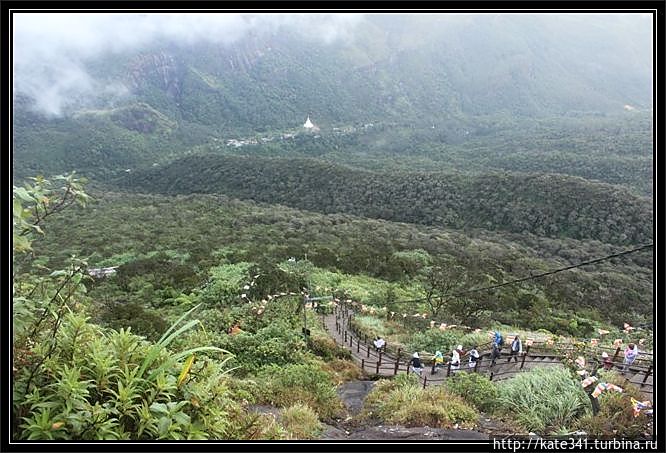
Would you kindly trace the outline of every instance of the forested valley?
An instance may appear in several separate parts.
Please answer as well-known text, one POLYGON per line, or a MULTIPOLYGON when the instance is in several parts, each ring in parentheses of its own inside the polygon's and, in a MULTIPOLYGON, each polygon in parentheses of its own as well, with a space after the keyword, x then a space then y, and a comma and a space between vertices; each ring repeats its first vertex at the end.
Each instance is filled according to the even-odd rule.
POLYGON ((83 47, 79 69, 94 81, 39 91, 36 72, 18 73, 13 105, 13 212, 12 440, 391 440, 395 430, 414 430, 408 439, 487 439, 494 434, 652 438, 651 400, 654 334, 654 145, 650 55, 642 46, 647 33, 628 17, 595 18, 590 24, 576 15, 552 19, 499 15, 369 15, 310 24, 281 22, 263 28, 248 19, 224 24, 239 27, 238 37, 149 40, 89 56, 83 47), (369 370, 361 340, 386 339, 386 361, 395 360, 395 374, 369 370), (496 332, 507 338, 498 369, 466 368, 472 349, 488 362, 496 332), (589 377, 624 390, 594 397, 580 382, 589 377), (522 338, 521 363, 503 360, 516 337, 522 338), (423 375, 403 371, 414 352, 425 362, 423 375), (637 344, 640 352, 633 366, 625 361, 627 344, 637 344), (348 393, 361 382, 366 393, 350 403, 348 393), (436 374, 436 352, 444 353, 444 367, 436 374), (330 31, 316 37, 308 26, 330 31), (610 353, 612 365, 602 362, 602 351, 610 353))

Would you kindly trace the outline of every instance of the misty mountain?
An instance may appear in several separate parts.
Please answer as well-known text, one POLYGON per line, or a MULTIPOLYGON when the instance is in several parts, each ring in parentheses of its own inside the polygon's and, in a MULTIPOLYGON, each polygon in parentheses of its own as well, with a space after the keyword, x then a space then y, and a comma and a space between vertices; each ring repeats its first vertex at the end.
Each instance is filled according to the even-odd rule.
MULTIPOLYGON (((516 115, 546 115, 588 112, 621 112, 626 104, 638 109, 651 109, 651 48, 644 45, 651 33, 648 20, 635 16, 565 15, 554 17, 543 15, 442 15, 367 15, 357 22, 347 38, 325 42, 292 27, 252 29, 233 42, 160 40, 124 51, 88 56, 83 67, 91 77, 105 87, 121 87, 128 92, 113 102, 144 102, 174 120, 209 126, 217 130, 256 129, 299 125, 308 113, 322 125, 395 118, 417 120, 426 117, 435 119, 501 113, 516 115)), ((109 90, 100 89, 95 95, 104 100, 109 90)))

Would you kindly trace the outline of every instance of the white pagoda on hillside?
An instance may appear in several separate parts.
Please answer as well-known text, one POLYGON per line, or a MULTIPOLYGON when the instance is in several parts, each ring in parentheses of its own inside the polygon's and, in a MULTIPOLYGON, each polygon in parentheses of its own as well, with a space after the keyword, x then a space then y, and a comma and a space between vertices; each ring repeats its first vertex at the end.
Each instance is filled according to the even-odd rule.
POLYGON ((315 133, 320 131, 319 127, 313 124, 308 115, 308 116, 305 123, 304 122, 303 128, 308 132, 313 132, 315 133))

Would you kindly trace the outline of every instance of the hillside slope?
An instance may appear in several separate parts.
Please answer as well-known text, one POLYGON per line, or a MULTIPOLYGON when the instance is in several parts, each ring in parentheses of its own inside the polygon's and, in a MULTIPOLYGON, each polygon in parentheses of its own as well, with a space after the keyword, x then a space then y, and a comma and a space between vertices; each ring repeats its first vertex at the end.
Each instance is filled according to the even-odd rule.
POLYGON ((341 212, 388 220, 460 228, 482 228, 554 237, 591 238, 618 244, 648 243, 652 237, 652 206, 648 199, 636 196, 617 186, 588 182, 580 178, 551 175, 491 174, 470 177, 454 174, 396 172, 392 173, 374 173, 326 163, 310 159, 278 159, 207 154, 189 156, 162 167, 134 172, 121 180, 120 184, 127 189, 149 193, 181 194, 200 193, 223 193, 231 196, 326 213, 341 212))

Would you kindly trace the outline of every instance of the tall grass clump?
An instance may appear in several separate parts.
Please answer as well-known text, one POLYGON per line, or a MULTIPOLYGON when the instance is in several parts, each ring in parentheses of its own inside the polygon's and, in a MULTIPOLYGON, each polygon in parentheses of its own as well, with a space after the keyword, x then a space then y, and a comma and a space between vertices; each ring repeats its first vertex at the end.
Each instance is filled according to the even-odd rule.
POLYGON ((284 411, 280 420, 282 425, 287 432, 287 438, 296 440, 307 439, 316 439, 322 431, 323 425, 319 420, 316 412, 308 406, 303 404, 298 403, 291 406, 284 411))
POLYGON ((478 420, 478 413, 461 398, 448 392, 443 386, 429 387, 425 390, 420 387, 417 379, 406 375, 399 375, 393 380, 385 380, 377 383, 366 399, 363 414, 366 418, 376 417, 387 423, 398 424, 406 426, 427 426, 445 428, 449 428, 457 424, 464 427, 473 427, 478 420))
POLYGON ((527 430, 539 433, 549 433, 564 429, 574 423, 576 419, 589 413, 591 409, 591 404, 579 381, 573 378, 568 370, 561 368, 537 368, 528 372, 522 373, 508 380, 498 384, 499 394, 498 402, 500 411, 511 418, 527 430))
POLYGON ((328 373, 322 370, 317 364, 306 363, 304 364, 293 364, 282 367, 274 365, 262 369, 258 375, 257 379, 261 384, 261 392, 260 399, 264 402, 280 407, 289 407, 298 403, 307 405, 317 412, 321 418, 330 418, 340 413, 343 404, 337 396, 335 385, 328 373))
POLYGON ((370 338, 374 338, 376 336, 386 337, 390 332, 386 327, 383 320, 373 316, 357 315, 352 318, 351 324, 353 328, 370 338))

